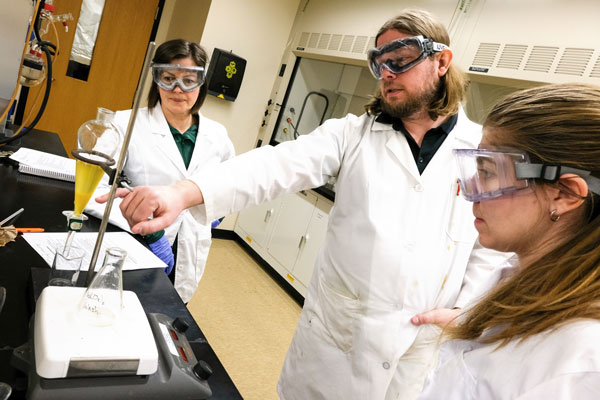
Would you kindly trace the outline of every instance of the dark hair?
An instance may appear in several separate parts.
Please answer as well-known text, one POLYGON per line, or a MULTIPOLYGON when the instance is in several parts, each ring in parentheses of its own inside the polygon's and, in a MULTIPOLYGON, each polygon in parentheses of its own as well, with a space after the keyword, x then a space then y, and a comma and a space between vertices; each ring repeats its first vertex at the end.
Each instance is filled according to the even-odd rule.
MULTIPOLYGON (((400 15, 387 21, 378 31, 375 41, 383 34, 390 30, 395 30, 412 35, 421 35, 432 40, 450 46, 450 39, 448 33, 444 25, 440 22, 432 15, 426 11, 414 9, 408 9, 403 11, 400 15)), ((450 64, 449 68, 445 75, 440 78, 440 88, 432 102, 429 110, 430 114, 444 116, 456 114, 458 111, 460 103, 464 98, 468 84, 467 76, 456 65, 450 64)), ((368 114, 376 115, 382 112, 381 104, 382 99, 379 87, 376 93, 371 100, 365 107, 368 114)))
MULTIPOLYGON (((163 43, 158 47, 153 58, 153 62, 157 64, 167 64, 174 60, 191 57, 197 66, 206 67, 208 57, 206 52, 199 44, 188 41, 184 39, 175 39, 163 43)), ((153 80, 148 95, 148 108, 154 108, 160 101, 160 97, 158 87, 153 80)), ((199 94, 197 100, 189 112, 193 114, 199 110, 203 103, 207 95, 208 90, 205 82, 200 88, 199 94)))

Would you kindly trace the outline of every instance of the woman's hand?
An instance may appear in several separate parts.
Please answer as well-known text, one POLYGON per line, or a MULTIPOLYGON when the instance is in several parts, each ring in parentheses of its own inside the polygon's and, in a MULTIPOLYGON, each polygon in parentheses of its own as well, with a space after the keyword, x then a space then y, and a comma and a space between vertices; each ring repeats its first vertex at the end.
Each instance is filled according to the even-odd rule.
POLYGON ((461 312, 460 308, 449 309, 443 308, 432 310, 422 313, 416 315, 411 318, 411 323, 417 326, 425 324, 434 324, 443 329, 447 326, 456 326, 456 319, 461 312))

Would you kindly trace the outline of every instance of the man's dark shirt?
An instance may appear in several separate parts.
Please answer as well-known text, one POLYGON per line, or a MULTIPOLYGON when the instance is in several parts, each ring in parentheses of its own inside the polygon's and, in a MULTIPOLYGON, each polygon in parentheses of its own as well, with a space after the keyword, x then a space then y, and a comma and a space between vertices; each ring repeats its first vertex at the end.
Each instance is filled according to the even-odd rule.
POLYGON ((391 124, 394 130, 402 132, 406 138, 418 168, 419 173, 422 174, 424 170, 442 144, 456 124, 458 118, 458 114, 453 115, 445 122, 441 125, 426 132, 421 147, 416 142, 410 133, 406 129, 400 119, 392 117, 386 113, 382 113, 375 119, 378 123, 391 124))

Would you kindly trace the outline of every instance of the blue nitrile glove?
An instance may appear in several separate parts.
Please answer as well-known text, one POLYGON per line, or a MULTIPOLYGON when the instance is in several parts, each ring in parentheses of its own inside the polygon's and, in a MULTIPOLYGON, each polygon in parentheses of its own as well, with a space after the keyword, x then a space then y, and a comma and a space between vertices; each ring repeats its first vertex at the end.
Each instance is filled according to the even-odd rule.
POLYGON ((213 229, 215 228, 223 221, 224 217, 223 217, 221 218, 220 218, 216 220, 211 223, 211 228, 213 229))
POLYGON ((171 274, 174 264, 174 255, 170 244, 166 236, 163 236, 157 241, 149 244, 151 251, 160 259, 168 265, 164 270, 167 275, 171 274))

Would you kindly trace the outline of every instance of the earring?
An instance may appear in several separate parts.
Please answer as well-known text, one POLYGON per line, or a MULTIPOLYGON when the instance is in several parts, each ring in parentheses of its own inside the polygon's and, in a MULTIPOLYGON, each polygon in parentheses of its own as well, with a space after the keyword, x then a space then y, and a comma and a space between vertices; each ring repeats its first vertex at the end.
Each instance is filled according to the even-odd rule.
POLYGON ((550 218, 552 222, 557 222, 560 218, 561 217, 558 213, 556 209, 555 209, 550 212, 550 218))

